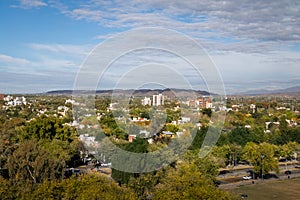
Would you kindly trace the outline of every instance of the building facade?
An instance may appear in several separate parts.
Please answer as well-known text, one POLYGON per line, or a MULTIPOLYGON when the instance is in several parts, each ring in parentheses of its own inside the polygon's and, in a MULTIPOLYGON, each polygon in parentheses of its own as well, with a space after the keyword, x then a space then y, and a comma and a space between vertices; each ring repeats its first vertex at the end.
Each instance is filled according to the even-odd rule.
POLYGON ((159 95, 153 95, 153 99, 152 104, 154 106, 160 106, 164 105, 164 96, 161 94, 157 94, 159 95))

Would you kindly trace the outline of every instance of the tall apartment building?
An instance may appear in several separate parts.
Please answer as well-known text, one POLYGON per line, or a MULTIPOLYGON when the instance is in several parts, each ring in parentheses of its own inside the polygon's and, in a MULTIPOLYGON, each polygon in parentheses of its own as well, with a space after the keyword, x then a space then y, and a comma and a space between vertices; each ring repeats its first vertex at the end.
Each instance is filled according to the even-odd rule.
POLYGON ((154 106, 159 106, 164 105, 164 96, 161 94, 157 94, 159 95, 153 95, 153 99, 152 104, 154 106))

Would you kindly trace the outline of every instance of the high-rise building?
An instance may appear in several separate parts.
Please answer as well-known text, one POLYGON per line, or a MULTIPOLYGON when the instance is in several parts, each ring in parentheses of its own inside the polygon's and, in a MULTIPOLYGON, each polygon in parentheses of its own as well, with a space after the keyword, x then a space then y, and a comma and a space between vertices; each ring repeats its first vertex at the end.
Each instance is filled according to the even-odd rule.
POLYGON ((164 96, 161 94, 157 94, 159 95, 153 95, 153 99, 152 104, 154 106, 159 106, 164 105, 164 96))

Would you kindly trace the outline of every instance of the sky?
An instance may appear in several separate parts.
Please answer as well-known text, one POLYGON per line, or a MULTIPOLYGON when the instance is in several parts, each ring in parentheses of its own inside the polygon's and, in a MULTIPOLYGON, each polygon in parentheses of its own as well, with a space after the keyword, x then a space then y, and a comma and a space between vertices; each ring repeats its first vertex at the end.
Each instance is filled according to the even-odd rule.
MULTIPOLYGON (((179 0, 131 0, 125 1, 81 0, 0 0, 0 93, 37 93, 52 90, 73 89, 77 77, 85 62, 90 59, 91 51, 115 37, 125 37, 128 31, 136 36, 114 45, 110 51, 125 49, 141 37, 140 33, 131 30, 151 27, 174 31, 194 40, 207 54, 218 71, 220 76, 224 83, 225 91, 229 94, 256 89, 280 89, 300 85, 300 1, 294 0, 227 0, 223 1, 215 0, 208 1, 190 0, 185 1, 179 0)), ((169 52, 147 49, 143 51, 123 52, 122 56, 115 59, 99 84, 100 89, 115 88, 117 82, 129 88, 144 83, 141 81, 148 77, 146 85, 151 81, 151 77, 158 77, 155 83, 159 80, 173 80, 169 87, 181 87, 182 83, 176 79, 178 71, 188 77, 190 70, 180 57, 176 58, 169 52), (130 85, 132 80, 136 80, 134 85, 130 85), (129 74, 128 78, 124 80, 125 74, 129 74), (153 74, 152 70, 162 73, 153 74), (151 74, 150 79, 147 73, 151 74)), ((167 39, 183 49, 189 49, 184 39, 171 35, 157 35, 157 43, 167 39)), ((204 77, 195 76, 190 79, 194 89, 205 89, 204 85, 199 80, 204 77)), ((192 51, 186 51, 192 58, 192 51)), ((168 87, 169 82, 164 82, 164 86, 168 87)))

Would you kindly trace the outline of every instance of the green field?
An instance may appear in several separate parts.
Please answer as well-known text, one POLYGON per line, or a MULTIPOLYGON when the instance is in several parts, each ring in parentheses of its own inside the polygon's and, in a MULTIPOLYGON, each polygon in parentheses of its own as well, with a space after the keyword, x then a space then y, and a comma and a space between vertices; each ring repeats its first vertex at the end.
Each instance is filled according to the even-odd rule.
POLYGON ((241 194, 247 194, 249 200, 252 199, 258 200, 275 199, 281 199, 296 200, 300 199, 300 178, 296 178, 298 179, 281 180, 271 181, 265 181, 265 182, 253 185, 249 185, 241 186, 237 188, 231 190, 227 190, 231 193, 239 197, 240 197, 241 194))

